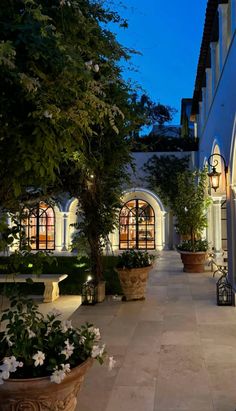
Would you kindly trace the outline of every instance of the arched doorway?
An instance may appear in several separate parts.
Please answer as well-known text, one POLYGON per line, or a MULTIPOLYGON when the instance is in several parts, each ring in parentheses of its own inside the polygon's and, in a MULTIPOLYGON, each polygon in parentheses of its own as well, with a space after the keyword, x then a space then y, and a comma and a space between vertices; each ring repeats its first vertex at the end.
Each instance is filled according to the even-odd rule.
POLYGON ((125 203, 120 212, 119 221, 119 249, 155 249, 155 214, 153 209, 151 205, 147 202, 141 199, 134 198, 125 203))
POLYGON ((33 250, 55 250, 55 217, 53 208, 49 205, 41 201, 38 205, 31 209, 24 210, 24 216, 22 221, 22 225, 24 229, 27 243, 31 248, 33 250))

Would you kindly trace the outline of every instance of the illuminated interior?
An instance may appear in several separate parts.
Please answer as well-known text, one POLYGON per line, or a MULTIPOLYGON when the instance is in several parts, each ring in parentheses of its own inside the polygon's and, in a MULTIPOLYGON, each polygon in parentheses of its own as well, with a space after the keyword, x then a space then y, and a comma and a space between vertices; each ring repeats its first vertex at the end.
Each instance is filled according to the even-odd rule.
POLYGON ((25 210, 26 214, 26 217, 23 221, 23 225, 28 243, 33 250, 55 250, 55 217, 53 208, 45 203, 41 202, 38 206, 34 208, 29 210, 25 210))
POLYGON ((120 212, 119 227, 119 249, 155 249, 155 216, 153 208, 146 201, 138 199, 134 199, 127 202, 123 207, 120 212))

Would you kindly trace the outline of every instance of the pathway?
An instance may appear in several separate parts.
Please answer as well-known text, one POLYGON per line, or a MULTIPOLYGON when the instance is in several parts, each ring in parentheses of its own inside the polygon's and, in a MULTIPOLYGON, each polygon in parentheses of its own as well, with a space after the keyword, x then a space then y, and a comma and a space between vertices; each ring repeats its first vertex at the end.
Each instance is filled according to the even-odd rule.
POLYGON ((235 411, 236 405, 236 307, 217 307, 215 301, 215 281, 209 271, 203 274, 183 274, 179 255, 173 251, 162 253, 149 277, 147 297, 145 301, 135 302, 105 302, 92 307, 81 306, 71 317, 75 326, 88 320, 100 328, 110 354, 116 358, 117 366, 109 373, 106 367, 95 363, 87 375, 80 393, 77 411, 222 411, 235 411))

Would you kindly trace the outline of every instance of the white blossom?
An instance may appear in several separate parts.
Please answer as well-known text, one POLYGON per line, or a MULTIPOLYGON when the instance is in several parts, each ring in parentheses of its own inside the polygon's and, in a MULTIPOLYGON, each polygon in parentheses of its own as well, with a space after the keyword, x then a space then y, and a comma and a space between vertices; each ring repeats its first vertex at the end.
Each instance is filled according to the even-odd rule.
POLYGON ((28 334, 29 338, 30 339, 36 336, 36 334, 29 328, 31 327, 27 327, 28 334))
POLYGON ((99 68, 100 69, 98 64, 95 64, 94 66, 94 70, 96 73, 99 72, 99 68))
POLYGON ((65 378, 66 374, 63 370, 58 370, 56 369, 50 377, 51 382, 57 383, 57 384, 61 383, 64 378, 65 378))
POLYGON ((61 364, 62 369, 65 373, 69 373, 71 371, 70 366, 70 364, 68 363, 66 364, 61 364))
POLYGON ((43 114, 45 118, 47 118, 51 119, 52 117, 52 113, 51 113, 47 110, 45 110, 43 114))
POLYGON ((92 68, 93 62, 94 61, 90 60, 86 62, 85 61, 85 65, 88 70, 91 70, 92 68))
POLYGON ((99 341, 101 338, 100 332, 99 328, 91 327, 87 329, 89 330, 88 331, 94 334, 95 336, 95 341, 99 341))
POLYGON ((188 210, 188 209, 185 205, 184 210, 186 213, 188 210))
POLYGON ((80 336, 79 342, 80 344, 84 344, 86 340, 86 337, 84 336, 80 336))
POLYGON ((12 357, 5 357, 3 360, 3 364, 0 368, 2 370, 11 372, 15 372, 18 366, 19 366, 19 362, 17 361, 15 356, 10 356, 12 357))
POLYGON ((64 350, 61 351, 61 354, 65 355, 66 359, 71 358, 69 357, 73 354, 74 348, 74 344, 72 343, 71 345, 68 339, 65 342, 65 346, 64 350))
POLYGON ((105 343, 101 348, 99 345, 95 345, 92 347, 92 351, 91 354, 92 358, 95 358, 99 356, 102 356, 104 352, 105 347, 105 343))
POLYGON ((37 353, 32 357, 35 361, 34 363, 35 367, 39 365, 41 365, 39 366, 43 365, 45 358, 45 354, 41 351, 37 351, 37 353))
POLYGON ((61 326, 61 330, 64 334, 65 333, 70 329, 72 329, 72 325, 71 321, 67 320, 63 321, 62 320, 61 326))
POLYGON ((116 360, 114 360, 113 356, 111 357, 109 357, 109 361, 108 368, 110 372, 114 367, 116 363, 116 360))
POLYGON ((63 314, 62 313, 62 312, 54 307, 51 311, 48 312, 48 316, 52 316, 57 317, 63 314))

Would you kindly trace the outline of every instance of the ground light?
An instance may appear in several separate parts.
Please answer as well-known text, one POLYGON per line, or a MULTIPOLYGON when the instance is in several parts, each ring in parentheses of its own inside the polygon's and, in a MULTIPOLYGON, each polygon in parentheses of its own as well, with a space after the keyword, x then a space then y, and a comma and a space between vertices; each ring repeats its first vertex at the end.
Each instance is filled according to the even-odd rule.
POLYGON ((82 286, 82 305, 92 305, 96 304, 96 285, 94 281, 90 275, 89 277, 88 275, 87 280, 82 286))

